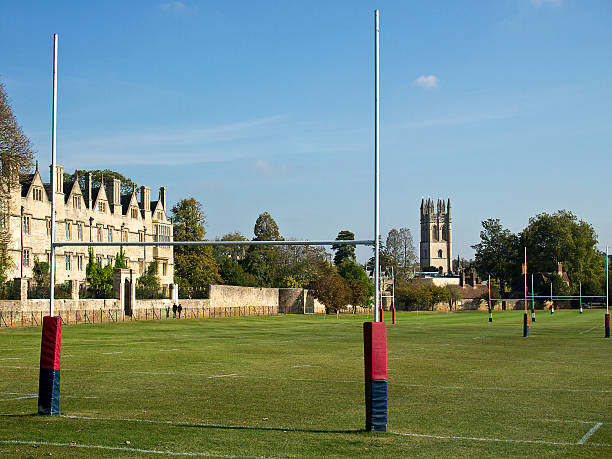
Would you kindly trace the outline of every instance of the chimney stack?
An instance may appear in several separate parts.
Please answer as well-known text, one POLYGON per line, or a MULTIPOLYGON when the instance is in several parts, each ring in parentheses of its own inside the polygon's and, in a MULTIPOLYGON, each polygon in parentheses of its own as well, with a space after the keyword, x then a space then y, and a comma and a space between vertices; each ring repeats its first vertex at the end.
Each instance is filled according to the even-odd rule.
POLYGON ((161 203, 167 215, 166 202, 166 188, 164 187, 160 187, 159 196, 159 200, 161 203))
MULTIPOLYGON (((140 190, 141 192, 141 208, 146 212, 150 212, 150 188, 147 186, 141 186, 140 190)), ((165 208, 165 203, 164 206, 165 208)))
POLYGON ((89 210, 93 210, 92 195, 92 177, 91 172, 87 174, 86 186, 87 200, 89 208, 89 210))

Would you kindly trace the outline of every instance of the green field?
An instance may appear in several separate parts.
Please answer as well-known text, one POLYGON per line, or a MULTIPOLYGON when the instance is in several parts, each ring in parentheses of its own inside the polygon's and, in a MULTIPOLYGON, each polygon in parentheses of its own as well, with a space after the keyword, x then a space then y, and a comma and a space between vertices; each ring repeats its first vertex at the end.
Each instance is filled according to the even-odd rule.
POLYGON ((0 329, 0 456, 58 456, 149 457, 163 454, 216 457, 490 457, 511 456, 612 457, 612 341, 603 338, 603 311, 563 311, 551 315, 540 310, 529 339, 522 338, 522 312, 496 312, 492 325, 485 311, 448 314, 399 313, 397 325, 388 324, 388 433, 365 433, 362 324, 367 316, 277 316, 151 321, 64 326, 62 336, 61 417, 36 416, 40 328, 0 329))

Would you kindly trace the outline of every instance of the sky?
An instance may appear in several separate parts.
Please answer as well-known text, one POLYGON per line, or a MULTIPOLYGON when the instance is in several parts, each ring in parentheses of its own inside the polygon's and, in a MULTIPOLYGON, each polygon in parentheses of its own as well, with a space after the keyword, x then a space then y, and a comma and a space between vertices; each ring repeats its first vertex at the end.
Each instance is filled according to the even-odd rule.
MULTIPOLYGON (((79 169, 113 169, 152 189, 153 200, 160 186, 167 186, 168 208, 183 198, 194 197, 203 204, 208 239, 238 230, 251 238, 256 217, 267 210, 277 222, 284 238, 333 240, 341 229, 353 231, 357 239, 373 239, 373 84, 373 10, 380 9, 380 158, 381 232, 384 240, 390 228, 408 227, 419 250, 419 208, 422 197, 452 199, 453 255, 472 259, 483 219, 496 218, 513 232, 520 232, 536 214, 566 209, 594 226, 601 249, 612 242, 612 209, 609 183, 612 170, 612 3, 606 0, 388 1, 158 1, 47 1, 0 2, 0 79, 11 98, 14 113, 33 144, 45 178, 51 161, 52 35, 59 34, 57 160, 69 172, 79 169)), ((358 248, 360 262, 370 257, 371 248, 358 248)))

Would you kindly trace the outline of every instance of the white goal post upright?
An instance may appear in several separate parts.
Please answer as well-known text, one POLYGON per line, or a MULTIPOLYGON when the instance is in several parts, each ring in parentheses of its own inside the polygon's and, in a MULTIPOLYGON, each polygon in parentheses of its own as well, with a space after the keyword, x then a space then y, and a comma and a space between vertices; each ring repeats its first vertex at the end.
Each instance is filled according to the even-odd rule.
POLYGON ((374 319, 375 323, 380 321, 380 308, 379 287, 380 283, 379 274, 380 262, 379 258, 380 246, 379 198, 379 102, 379 11, 375 9, 375 25, 374 67, 375 69, 374 81, 375 85, 374 92, 374 189, 374 231, 375 261, 374 272, 376 273, 375 278, 375 297, 374 308, 375 310, 374 319))
POLYGON ((53 80, 52 103, 52 137, 51 148, 52 158, 50 175, 51 191, 51 200, 50 255, 50 317, 54 315, 55 255, 55 248, 54 244, 56 231, 55 206, 56 174, 56 126, 57 104, 57 67, 58 45, 58 35, 54 33, 53 62, 53 80))

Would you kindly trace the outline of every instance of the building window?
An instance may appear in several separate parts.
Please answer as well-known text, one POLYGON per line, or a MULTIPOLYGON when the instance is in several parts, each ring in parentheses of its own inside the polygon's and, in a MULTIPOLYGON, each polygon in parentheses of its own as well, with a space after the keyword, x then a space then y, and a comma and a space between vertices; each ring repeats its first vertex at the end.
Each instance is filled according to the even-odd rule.
POLYGON ((122 236, 121 241, 124 242, 128 242, 128 231, 126 230, 122 230, 122 236))
POLYGON ((70 254, 66 254, 65 257, 65 262, 66 270, 69 271, 71 270, 71 256, 70 254))
POLYGON ((112 256, 108 256, 108 263, 111 265, 115 264, 114 263, 114 257, 112 256))
POLYGON ((82 271, 83 269, 83 255, 77 255, 76 260, 77 258, 77 269, 78 271, 82 271))
POLYGON ((442 250, 438 250, 438 258, 442 258, 443 254, 443 251, 442 250))
POLYGON ((81 197, 79 196, 73 196, 73 208, 76 209, 81 209, 81 197))
POLYGON ((23 216, 23 228, 24 234, 30 234, 30 216, 23 216))
POLYGON ((78 223, 76 224, 77 232, 77 240, 82 241, 83 239, 83 225, 82 223, 78 223))
POLYGON ((71 240, 71 225, 70 221, 66 221, 65 223, 66 239, 67 240, 71 240))
POLYGON ((42 203, 42 189, 37 187, 33 188, 33 199, 36 201, 41 201, 42 203))
POLYGON ((50 252, 46 252, 46 260, 48 265, 50 266, 50 252))
POLYGON ((111 242, 113 241, 113 227, 109 226, 108 229, 108 241, 111 242))
POLYGON ((106 211, 106 203, 104 201, 100 201, 98 204, 98 208, 99 212, 105 213, 106 211))
POLYGON ((31 266, 30 265, 30 258, 31 252, 30 254, 30 249, 23 249, 23 265, 27 267, 31 266))
POLYGON ((50 219, 46 219, 45 225, 46 223, 46 228, 47 236, 50 236, 51 234, 51 221, 50 219))
POLYGON ((103 257, 101 255, 97 255, 96 258, 96 263, 100 264, 101 266, 102 264, 103 257))
POLYGON ((144 242, 144 232, 139 232, 138 234, 139 238, 139 242, 144 242))
POLYGON ((96 234, 97 240, 98 242, 102 242, 102 226, 98 224, 96 234))
POLYGON ((131 210, 131 218, 137 219, 138 217, 138 209, 134 207, 132 207, 131 210))
POLYGON ((161 264, 162 270, 162 275, 165 276, 167 275, 167 264, 166 262, 162 262, 161 264))
POLYGON ((4 200, 0 200, 0 228, 7 229, 8 229, 9 223, 9 202, 10 201, 2 199, 4 200))

